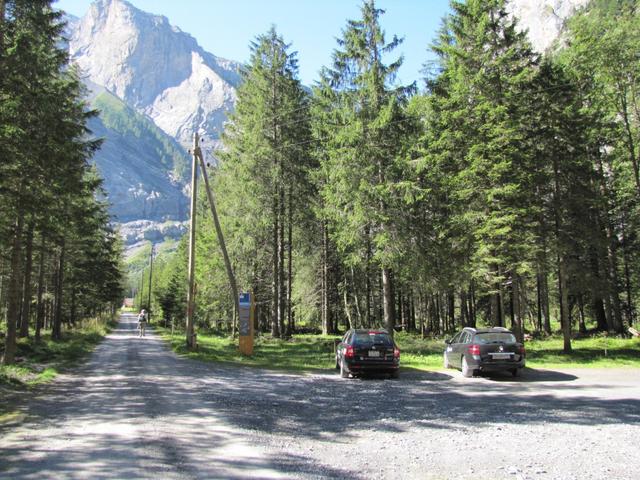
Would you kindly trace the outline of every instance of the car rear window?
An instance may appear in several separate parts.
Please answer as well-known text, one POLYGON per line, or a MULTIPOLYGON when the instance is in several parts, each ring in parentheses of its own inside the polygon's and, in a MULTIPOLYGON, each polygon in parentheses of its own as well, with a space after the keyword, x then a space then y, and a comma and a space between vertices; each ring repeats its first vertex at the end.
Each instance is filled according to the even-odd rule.
POLYGON ((354 343, 358 345, 369 344, 380 344, 388 346, 392 346, 392 342, 390 337, 387 333, 375 332, 357 332, 354 339, 354 343))
POLYGON ((485 333, 477 333, 475 338, 475 342, 483 344, 496 343, 516 343, 516 339, 514 335, 510 333, 504 332, 487 332, 485 333))

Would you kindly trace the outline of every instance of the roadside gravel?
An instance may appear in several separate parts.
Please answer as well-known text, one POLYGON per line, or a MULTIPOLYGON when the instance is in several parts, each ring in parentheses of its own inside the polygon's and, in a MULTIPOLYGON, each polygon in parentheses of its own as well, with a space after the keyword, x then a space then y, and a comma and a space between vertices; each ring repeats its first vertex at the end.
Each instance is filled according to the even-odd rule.
POLYGON ((335 373, 293 374, 215 364, 206 364, 178 358, 153 334, 141 339, 134 337, 135 317, 124 315, 118 328, 100 345, 86 366, 42 389, 25 410, 28 419, 19 426, 0 426, 0 478, 24 479, 39 478, 272 478, 533 479, 636 479, 638 470, 630 460, 635 454, 640 436, 640 373, 639 369, 548 371, 526 370, 520 379, 503 375, 465 379, 454 369, 440 372, 402 372, 400 380, 382 378, 342 379, 335 373))

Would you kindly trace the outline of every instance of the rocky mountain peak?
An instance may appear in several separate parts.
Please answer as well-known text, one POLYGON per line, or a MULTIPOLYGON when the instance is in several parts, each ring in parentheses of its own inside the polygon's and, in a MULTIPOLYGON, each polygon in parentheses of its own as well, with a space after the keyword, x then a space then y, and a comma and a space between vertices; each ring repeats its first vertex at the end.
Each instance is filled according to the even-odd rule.
POLYGON ((528 36, 535 50, 542 53, 549 49, 562 32, 566 21, 576 10, 586 5, 589 0, 510 0, 507 6, 510 13, 518 19, 518 24, 521 29, 528 31, 528 36))
POLYGON ((202 49, 193 37, 171 25, 166 17, 143 12, 124 0, 97 0, 91 6, 85 16, 71 27, 69 49, 72 58, 91 82, 104 87, 141 113, 150 117, 161 129, 184 145, 188 145, 196 128, 203 131, 214 139, 218 137, 227 113, 233 106, 235 99, 235 87, 239 82, 238 63, 218 58, 202 49))

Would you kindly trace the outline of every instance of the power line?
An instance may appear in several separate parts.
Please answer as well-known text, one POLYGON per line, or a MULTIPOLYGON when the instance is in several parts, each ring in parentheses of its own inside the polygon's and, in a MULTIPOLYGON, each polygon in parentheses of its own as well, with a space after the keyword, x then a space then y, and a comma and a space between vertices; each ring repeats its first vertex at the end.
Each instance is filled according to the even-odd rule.
MULTIPOLYGON (((584 86, 586 82, 575 83, 569 82, 532 91, 513 92, 516 96, 535 95, 546 92, 571 87, 580 88, 584 86)), ((332 136, 326 136, 282 145, 274 149, 276 151, 281 151, 288 148, 316 143, 331 140, 332 136)), ((405 114, 405 118, 386 123, 385 125, 399 124, 411 121, 421 121, 425 120, 425 116, 417 115, 405 114)), ((294 119, 288 122, 278 124, 279 127, 312 121, 315 117, 311 114, 303 117, 294 119)), ((304 106, 290 110, 274 116, 267 117, 264 121, 272 120, 305 109, 309 109, 309 104, 304 106)), ((272 131, 272 127, 266 126, 258 132, 265 136, 272 131)), ((330 126, 337 127, 347 127, 354 122, 349 123, 329 123, 330 126)), ((366 104, 370 102, 363 102, 366 104)))

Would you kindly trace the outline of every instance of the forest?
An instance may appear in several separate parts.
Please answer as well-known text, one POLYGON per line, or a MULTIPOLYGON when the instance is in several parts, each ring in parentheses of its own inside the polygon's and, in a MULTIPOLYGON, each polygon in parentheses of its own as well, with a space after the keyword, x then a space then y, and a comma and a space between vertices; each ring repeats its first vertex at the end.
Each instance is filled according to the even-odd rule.
MULTIPOLYGON (((251 43, 251 59, 245 66, 236 109, 224 131, 224 150, 208 160, 227 244, 241 290, 255 293, 258 329, 280 338, 311 329, 331 334, 355 327, 383 327, 439 335, 464 326, 494 325, 511 327, 518 337, 562 332, 565 351, 570 351, 572 335, 593 331, 622 333, 637 320, 640 144, 640 15, 635 1, 595 0, 574 15, 552 49, 544 54, 536 53, 500 0, 454 1, 431 48, 437 54, 438 62, 425 64, 423 84, 401 85, 394 78, 403 58, 394 54, 403 39, 385 34, 381 26, 382 11, 371 1, 362 2, 360 19, 347 21, 328 65, 310 90, 300 83, 294 49, 273 28, 251 43)), ((232 328, 233 306, 218 244, 204 195, 200 192, 196 251, 197 323, 200 328, 228 331, 232 328)), ((187 253, 185 239, 176 253, 157 262, 152 310, 162 309, 164 320, 180 324, 184 315, 187 253)), ((146 303, 149 285, 137 302, 146 303)))
MULTIPOLYGON (((639 87, 640 15, 634 0, 593 0, 571 18, 555 46, 544 54, 536 53, 501 0, 454 1, 431 48, 439 60, 426 63, 422 82, 403 86, 396 81, 402 38, 382 31, 383 11, 371 0, 362 2, 360 18, 347 21, 331 58, 311 88, 299 82, 296 51, 274 28, 254 38, 235 107, 223 135, 224 149, 206 158, 228 250, 240 290, 255 294, 259 331, 279 338, 310 330, 332 335, 351 327, 381 327, 438 336, 465 326, 497 325, 510 327, 518 337, 563 333, 565 351, 570 351, 572 337, 592 331, 622 334, 636 322, 639 282, 640 108, 639 87)), ((88 135, 86 120, 94 114, 83 101, 83 87, 59 42, 63 23, 48 1, 0 0, 0 274, 0 310, 6 319, 4 362, 11 362, 17 336, 47 327, 54 338, 80 317, 114 309, 122 300, 122 245, 110 222, 100 180, 89 159, 101 142, 88 135)), ((225 332, 234 331, 233 303, 220 248, 203 189, 199 190, 196 265, 196 328, 225 332)), ((186 310, 187 245, 185 237, 174 254, 156 257, 152 276, 147 269, 130 282, 139 285, 136 306, 150 308, 153 318, 182 327, 186 310)))
POLYGON ((67 51, 59 44, 64 25, 61 12, 52 10, 49 0, 0 0, 0 314, 5 328, 0 328, 2 363, 8 366, 15 361, 17 340, 32 335, 39 341, 45 334, 55 341, 62 339, 64 330, 76 327, 83 319, 114 311, 122 302, 123 282, 122 243, 112 226, 101 178, 89 159, 102 142, 92 138, 86 126, 89 118, 97 114, 84 102, 85 92, 76 69, 68 64, 67 51))

